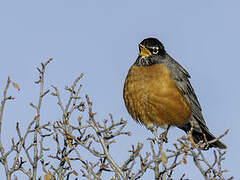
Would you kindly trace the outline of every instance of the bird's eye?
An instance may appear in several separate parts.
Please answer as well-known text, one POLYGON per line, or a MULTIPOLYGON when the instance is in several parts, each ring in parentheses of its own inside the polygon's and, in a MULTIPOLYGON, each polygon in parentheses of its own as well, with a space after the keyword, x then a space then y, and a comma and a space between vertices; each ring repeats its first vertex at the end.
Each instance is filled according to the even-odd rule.
POLYGON ((152 50, 153 55, 154 54, 158 54, 159 50, 159 48, 158 47, 154 47, 152 50))

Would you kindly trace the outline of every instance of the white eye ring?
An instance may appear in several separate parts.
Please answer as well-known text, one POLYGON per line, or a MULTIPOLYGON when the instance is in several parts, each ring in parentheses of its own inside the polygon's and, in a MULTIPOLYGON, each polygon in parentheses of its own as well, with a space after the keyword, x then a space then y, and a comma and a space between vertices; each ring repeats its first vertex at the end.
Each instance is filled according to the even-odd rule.
POLYGON ((159 50, 159 48, 158 47, 154 47, 152 51, 153 54, 158 54, 159 50))

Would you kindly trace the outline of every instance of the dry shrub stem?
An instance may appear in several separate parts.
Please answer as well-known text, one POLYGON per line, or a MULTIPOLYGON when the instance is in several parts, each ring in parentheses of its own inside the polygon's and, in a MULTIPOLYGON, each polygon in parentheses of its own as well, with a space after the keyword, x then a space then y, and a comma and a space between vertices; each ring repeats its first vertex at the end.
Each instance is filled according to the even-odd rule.
MULTIPOLYGON (((56 179, 60 180, 78 178, 95 179, 99 180, 108 178, 113 180, 117 179, 132 180, 141 179, 147 172, 151 172, 156 180, 163 179, 171 180, 174 177, 183 180, 189 175, 192 180, 191 174, 184 172, 176 175, 175 170, 180 167, 184 170, 184 164, 192 162, 199 171, 204 179, 233 179, 233 177, 226 177, 227 170, 222 168, 222 164, 225 158, 226 151, 217 149, 211 150, 214 161, 209 160, 202 148, 226 136, 229 130, 227 130, 220 136, 216 139, 208 142, 201 142, 196 145, 192 139, 191 130, 187 136, 179 138, 173 145, 174 148, 170 149, 165 148, 165 141, 159 133, 157 128, 153 128, 153 137, 148 138, 149 145, 149 152, 142 153, 143 143, 139 142, 135 145, 131 146, 129 151, 125 153, 125 160, 118 162, 114 158, 118 152, 112 145, 118 143, 123 143, 120 138, 125 135, 131 136, 130 132, 124 130, 127 124, 125 120, 115 121, 110 113, 108 119, 98 121, 93 110, 93 105, 88 95, 82 96, 81 93, 82 86, 79 81, 84 77, 81 73, 74 81, 71 86, 66 86, 65 91, 69 95, 65 103, 56 86, 51 86, 53 90, 45 89, 45 74, 47 66, 54 59, 50 58, 47 62, 41 63, 41 67, 37 68, 39 75, 39 79, 35 83, 40 85, 40 91, 37 106, 30 102, 30 106, 36 111, 36 114, 27 126, 25 132, 23 132, 19 122, 16 123, 16 132, 17 140, 12 138, 8 148, 3 146, 2 132, 3 114, 6 102, 15 98, 6 95, 11 81, 9 76, 3 92, 0 109, 0 162, 4 168, 6 179, 9 180, 13 178, 17 180, 20 172, 30 180, 43 179, 45 180, 56 179), (41 122, 41 116, 42 102, 49 92, 56 98, 56 102, 61 112, 59 115, 60 119, 45 124, 41 122), (55 147, 50 149, 48 141, 53 141, 55 147), (40 162, 41 168, 39 167, 40 162)), ((18 85, 14 82, 14 86, 19 89, 18 85)))

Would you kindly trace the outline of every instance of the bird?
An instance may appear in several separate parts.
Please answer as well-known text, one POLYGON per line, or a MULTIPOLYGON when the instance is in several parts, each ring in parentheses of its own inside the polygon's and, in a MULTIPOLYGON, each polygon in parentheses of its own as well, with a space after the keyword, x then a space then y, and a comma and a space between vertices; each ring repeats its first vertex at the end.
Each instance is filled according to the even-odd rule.
POLYGON ((151 130, 155 127, 160 127, 165 129, 166 134, 171 126, 177 127, 188 133, 191 131, 193 139, 196 144, 202 141, 213 141, 205 148, 208 149, 213 147, 221 149, 226 149, 226 145, 217 139, 209 130, 203 116, 200 104, 194 90, 190 82, 190 74, 175 60, 167 53, 162 43, 156 38, 150 37, 143 40, 139 45, 139 53, 137 58, 129 70, 124 83, 123 92, 123 97, 127 111, 135 121, 146 126, 146 128, 151 130))

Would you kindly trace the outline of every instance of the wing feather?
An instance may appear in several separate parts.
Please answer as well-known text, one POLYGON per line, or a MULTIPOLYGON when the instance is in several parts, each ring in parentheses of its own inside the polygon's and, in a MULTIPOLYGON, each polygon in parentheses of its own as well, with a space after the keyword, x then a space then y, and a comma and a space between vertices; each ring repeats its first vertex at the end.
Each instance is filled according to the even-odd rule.
POLYGON ((190 78, 190 74, 176 61, 168 55, 167 57, 168 61, 165 62, 168 64, 166 64, 169 69, 171 70, 173 79, 176 83, 177 87, 179 88, 183 95, 190 104, 192 108, 192 114, 190 120, 192 119, 194 123, 194 129, 200 133, 202 133, 202 128, 208 130, 207 126, 202 114, 202 109, 199 102, 197 97, 191 84, 189 80, 190 78))

